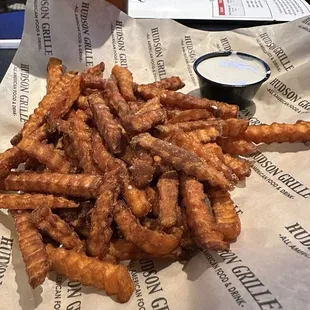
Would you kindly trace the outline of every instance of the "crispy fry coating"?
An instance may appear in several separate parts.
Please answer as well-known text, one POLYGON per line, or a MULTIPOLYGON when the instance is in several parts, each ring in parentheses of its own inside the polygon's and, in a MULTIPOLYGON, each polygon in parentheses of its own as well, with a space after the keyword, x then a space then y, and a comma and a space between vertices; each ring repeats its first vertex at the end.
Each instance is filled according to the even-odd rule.
POLYGON ((18 144, 18 148, 25 152, 30 156, 35 158, 41 163, 45 165, 52 171, 63 173, 65 174, 70 172, 71 166, 64 156, 61 156, 52 145, 48 144, 43 144, 33 139, 29 138, 23 138, 21 142, 18 144))
POLYGON ((178 247, 182 234, 182 230, 179 230, 178 233, 172 234, 167 234, 162 232, 150 230, 140 224, 125 204, 120 201, 116 206, 115 209, 114 217, 119 229, 124 236, 127 240, 133 243, 140 248, 145 252, 154 255, 164 255, 170 253, 178 247))
POLYGON ((192 109, 190 110, 180 111, 177 113, 174 114, 176 115, 169 119, 168 124, 174 124, 182 122, 194 121, 205 120, 213 119, 214 117, 212 113, 207 110, 201 109, 192 109))
POLYGON ((146 86, 150 87, 161 88, 169 90, 173 90, 175 91, 181 89, 185 86, 185 84, 180 78, 176 76, 172 76, 172 77, 165 78, 159 81, 154 82, 149 84, 143 85, 140 86, 146 86))
POLYGON ((112 154, 116 154, 120 153, 124 150, 126 142, 126 133, 122 127, 115 118, 111 114, 109 109, 106 105, 104 100, 100 94, 92 94, 88 98, 93 115, 95 124, 101 136, 104 140, 107 148, 112 154))
POLYGON ((11 211, 12 216, 13 216, 18 237, 19 245, 25 265, 30 284, 32 288, 36 288, 39 285, 43 283, 48 272, 50 267, 45 247, 40 234, 30 221, 30 213, 27 211, 11 211))
POLYGON ((176 225, 177 219, 178 197, 178 190, 179 184, 178 173, 175 171, 170 171, 163 174, 160 178, 157 185, 158 190, 159 194, 159 207, 158 222, 161 226, 165 228, 170 227, 176 225))
MULTIPOLYGON (((109 255, 110 255, 115 258, 119 261, 130 260, 150 259, 154 258, 154 255, 153 255, 146 253, 133 243, 128 241, 125 239, 119 239, 115 240, 112 240, 109 247, 109 255)), ((156 255, 156 259, 171 260, 176 260, 180 257, 181 253, 180 249, 178 247, 177 249, 170 253, 165 255, 157 256, 156 255)))
POLYGON ((20 163, 25 162, 27 158, 27 154, 22 151, 15 146, 13 146, 13 147, 0 154, 0 180, 4 178, 9 174, 11 169, 16 168, 17 168, 20 163))
POLYGON ((225 103, 211 100, 204 98, 199 98, 188 95, 178 92, 163 89, 140 85, 137 88, 137 93, 145 99, 150 99, 156 96, 160 96, 161 104, 168 108, 177 108, 185 110, 190 109, 205 109, 209 111, 217 117, 224 118, 222 119, 235 118, 239 110, 238 106, 234 105, 230 105, 225 103))
POLYGON ((92 159, 91 142, 91 130, 87 124, 86 125, 87 116, 82 110, 78 110, 69 120, 69 130, 68 134, 73 144, 77 157, 79 160, 79 166, 83 169, 84 173, 89 174, 96 174, 97 170, 92 159))
POLYGON ((152 181, 155 170, 154 161, 152 157, 145 150, 141 148, 137 148, 133 149, 129 144, 126 148, 124 153, 119 157, 123 160, 129 165, 129 170, 131 174, 133 184, 139 188, 144 188, 152 181))
POLYGON ((79 159, 78 159, 76 150, 72 141, 69 137, 68 135, 64 135, 63 138, 63 147, 65 155, 68 160, 69 161, 72 168, 72 171, 77 170, 77 167, 79 167, 79 159))
POLYGON ((90 230, 87 241, 87 250, 90 255, 100 258, 104 257, 108 249, 108 245, 110 240, 112 236, 112 232, 111 225, 113 218, 113 213, 116 200, 120 192, 120 187, 118 182, 118 178, 114 171, 108 172, 105 176, 103 184, 100 189, 100 193, 90 218, 91 220, 90 230))
POLYGON ((122 95, 126 101, 135 101, 136 99, 133 89, 133 77, 131 72, 127 69, 123 67, 116 65, 112 68, 112 74, 116 77, 120 91, 122 95))
POLYGON ((84 73, 82 76, 81 84, 83 89, 89 89, 104 90, 105 88, 105 84, 106 80, 102 78, 102 77, 98 75, 88 74, 84 73))
POLYGON ((77 235, 70 226, 57 215, 52 213, 51 209, 47 207, 43 206, 32 211, 30 218, 32 223, 39 229, 47 233, 51 237, 59 243, 63 245, 67 249, 72 249, 78 252, 83 250, 83 244, 77 235))
POLYGON ((114 80, 110 79, 106 81, 104 94, 105 96, 106 102, 110 109, 113 114, 117 115, 122 118, 123 117, 130 113, 130 110, 128 105, 125 100, 120 93, 116 83, 114 80))
POLYGON ((183 132, 177 131, 170 137, 170 141, 178 146, 191 151, 196 154, 205 161, 208 165, 214 169, 213 173, 217 173, 218 175, 222 175, 222 178, 227 179, 230 183, 235 184, 238 182, 237 176, 233 173, 231 169, 225 165, 223 161, 222 161, 215 155, 211 152, 206 152, 203 145, 197 142, 193 139, 187 134, 183 132))
POLYGON ((15 146, 21 141, 22 137, 22 133, 20 130, 18 133, 11 138, 10 142, 12 146, 15 146))
POLYGON ((224 236, 217 228, 214 217, 209 211, 209 207, 205 201, 206 196, 203 191, 203 185, 192 177, 182 176, 180 183, 181 194, 183 198, 183 203, 186 208, 186 213, 188 220, 188 224, 193 233, 196 244, 200 247, 204 249, 221 250, 227 249, 228 247, 227 243, 223 241, 224 236))
POLYGON ((39 107, 35 109, 33 113, 29 117, 28 121, 24 125, 22 132, 22 136, 25 137, 29 135, 37 129, 44 123, 46 115, 50 108, 59 102, 64 102, 70 95, 70 91, 71 83, 76 74, 67 73, 62 76, 61 80, 53 87, 53 89, 46 95, 45 95, 39 104, 39 107))
POLYGON ((192 152, 180 147, 173 145, 170 143, 153 137, 149 134, 140 134, 131 140, 132 145, 138 145, 149 151, 153 156, 157 155, 161 157, 163 161, 167 163, 172 165, 176 170, 185 172, 188 175, 195 176, 199 180, 203 181, 207 181, 213 186, 218 186, 224 189, 232 189, 233 187, 232 183, 227 180, 223 175, 218 173, 218 171, 211 166, 201 160, 197 155, 192 152))
POLYGON ((128 175, 123 179, 122 193, 123 197, 125 200, 128 206, 136 217, 140 218, 148 214, 150 211, 152 207, 149 201, 145 190, 144 189, 140 189, 134 186, 130 179, 128 175))
POLYGON ((66 250, 63 248, 54 248, 50 245, 47 245, 46 248, 52 269, 74 281, 78 281, 87 286, 93 286, 99 289, 104 289, 109 296, 116 295, 119 302, 127 302, 134 291, 134 285, 126 268, 121 265, 115 265, 111 263, 98 260, 97 258, 91 258, 82 253, 78 253, 72 250, 66 250))
POLYGON ((152 103, 152 108, 143 113, 140 109, 136 114, 132 115, 128 115, 122 118, 122 124, 126 131, 130 133, 139 133, 147 131, 156 126, 165 122, 166 118, 166 114, 165 110, 161 108, 159 99, 160 98, 156 97, 150 100, 152 103))
POLYGON ((76 104, 78 108, 84 111, 90 108, 87 96, 81 95, 80 95, 76 101, 76 104))
POLYGON ((233 155, 246 155, 252 153, 256 150, 256 146, 251 142, 246 141, 246 140, 235 138, 226 138, 218 137, 216 141, 217 143, 222 149, 224 153, 229 153, 233 155))
POLYGON ((222 127, 224 122, 221 120, 207 120, 205 121, 202 120, 198 121, 192 121, 184 122, 173 124, 160 125, 155 128, 160 132, 160 137, 164 138, 165 137, 169 136, 171 134, 175 131, 181 130, 185 132, 186 132, 213 127, 222 133, 222 127))
POLYGON ((19 210, 40 208, 45 206, 49 208, 75 208, 79 206, 73 201, 67 199, 63 197, 59 197, 51 195, 35 194, 0 194, 0 209, 19 210))
POLYGON ((98 175, 76 174, 44 173, 27 172, 13 172, 4 180, 5 190, 20 190, 24 192, 36 192, 58 194, 87 198, 97 198, 102 181, 102 177, 98 175))
POLYGON ((88 75, 88 74, 90 75, 101 76, 105 69, 105 65, 104 62, 100 62, 100 63, 85 70, 82 74, 88 75))
POLYGON ((243 119, 238 119, 230 118, 232 119, 228 119, 223 122, 223 136, 226 137, 236 137, 243 134, 245 132, 249 125, 248 121, 243 119))
POLYGON ((240 233, 241 229, 241 226, 239 218, 234 208, 234 204, 231 198, 229 192, 213 188, 208 188, 208 195, 210 199, 214 215, 217 225, 218 229, 224 236, 224 240, 235 240, 240 233))
POLYGON ((76 76, 71 80, 70 87, 68 93, 68 95, 61 101, 55 102, 55 104, 48 110, 46 115, 46 119, 50 127, 53 128, 55 122, 60 118, 67 114, 74 103, 78 98, 80 94, 81 90, 81 78, 80 76, 76 76))
POLYGON ((260 143, 264 143, 269 144, 274 142, 278 143, 287 142, 305 142, 310 141, 310 122, 299 121, 294 124, 285 124, 273 123, 270 125, 263 124, 257 125, 249 126, 242 137, 244 139, 247 141, 251 141, 257 144, 260 143))
POLYGON ((59 82, 62 76, 62 61, 59 59, 52 57, 51 57, 48 62, 47 69, 48 74, 47 81, 47 93, 51 91, 55 85, 59 82))
POLYGON ((244 159, 233 157, 232 156, 228 154, 224 154, 224 161, 227 166, 236 174, 240 181, 250 176, 251 172, 251 165, 249 161, 244 159))
POLYGON ((217 137, 219 137, 222 133, 221 129, 214 127, 210 127, 208 128, 195 130, 187 133, 191 138, 200 143, 204 143, 203 144, 210 142, 215 141, 217 137))

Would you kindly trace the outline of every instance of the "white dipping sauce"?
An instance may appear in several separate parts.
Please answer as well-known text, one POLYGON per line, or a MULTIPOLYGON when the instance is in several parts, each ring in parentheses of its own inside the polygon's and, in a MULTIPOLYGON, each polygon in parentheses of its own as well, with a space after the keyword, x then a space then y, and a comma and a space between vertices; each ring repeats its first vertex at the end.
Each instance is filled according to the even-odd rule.
POLYGON ((255 83, 260 81, 265 78, 267 72, 265 67, 259 60, 241 55, 237 55, 234 51, 231 55, 214 57, 205 60, 198 64, 197 71, 203 76, 209 80, 220 83, 230 85, 243 85, 255 83))

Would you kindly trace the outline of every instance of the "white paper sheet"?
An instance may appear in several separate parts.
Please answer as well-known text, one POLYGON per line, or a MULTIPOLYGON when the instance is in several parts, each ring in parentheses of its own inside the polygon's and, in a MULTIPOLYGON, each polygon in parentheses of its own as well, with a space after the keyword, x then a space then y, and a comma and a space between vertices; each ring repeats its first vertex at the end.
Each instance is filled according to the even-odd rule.
MULTIPOLYGON (((254 165, 251 177, 237 187, 232 193, 242 224, 242 232, 237 241, 231 245, 231 253, 217 253, 206 251, 198 255, 185 265, 178 263, 169 264, 150 260, 144 260, 130 263, 129 268, 136 290, 128 304, 118 304, 102 292, 65 279, 52 273, 41 287, 31 291, 24 268, 12 222, 4 212, 0 211, 0 309, 133 309, 176 310, 195 309, 201 310, 274 309, 302 310, 309 309, 310 297, 308 290, 310 283, 310 215, 309 144, 298 143, 262 146, 253 157, 254 165)), ((272 69, 272 75, 255 96, 253 105, 240 113, 253 123, 294 122, 298 119, 310 120, 308 112, 310 108, 310 16, 285 24, 238 30, 231 32, 211 33, 190 29, 170 20, 133 20, 105 1, 60 0, 29 0, 27 4, 24 33, 20 47, 0 87, 1 96, 0 123, 0 152, 9 147, 9 140, 19 129, 45 93, 46 81, 46 64, 50 56, 61 57, 68 69, 82 69, 103 60, 106 64, 106 76, 115 63, 129 67, 138 83, 145 83, 171 75, 179 75, 186 83, 185 92, 194 92, 199 87, 192 68, 194 59, 205 52, 230 49, 251 53, 266 60, 272 69)))

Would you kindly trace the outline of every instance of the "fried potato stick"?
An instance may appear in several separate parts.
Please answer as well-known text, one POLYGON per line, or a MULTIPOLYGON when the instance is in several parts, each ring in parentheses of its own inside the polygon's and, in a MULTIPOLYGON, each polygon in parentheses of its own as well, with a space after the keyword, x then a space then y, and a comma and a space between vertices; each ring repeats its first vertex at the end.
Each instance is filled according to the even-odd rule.
POLYGON ((80 95, 76 101, 76 104, 78 108, 84 111, 90 108, 88 100, 88 97, 83 95, 80 95))
POLYGON ((118 301, 123 303, 129 300, 134 291, 134 286, 130 276, 126 268, 122 265, 115 265, 111 263, 102 261, 96 258, 87 257, 85 254, 76 252, 72 250, 66 250, 63 248, 54 248, 50 245, 47 245, 46 248, 52 269, 73 281, 77 281, 86 286, 93 286, 98 289, 102 289, 106 291, 107 295, 116 295, 118 301))
POLYGON ((22 151, 15 146, 13 146, 4 152, 0 154, 0 180, 4 178, 9 174, 11 169, 16 168, 18 167, 20 163, 25 162, 27 158, 28 157, 26 153, 22 151))
POLYGON ((173 117, 169 119, 168 124, 174 124, 184 122, 193 121, 206 120, 213 119, 214 117, 212 113, 207 110, 201 109, 192 109, 190 110, 180 111, 173 116, 173 117))
POLYGON ((22 137, 22 133, 20 130, 18 133, 11 138, 10 142, 12 146, 15 146, 21 141, 22 137))
POLYGON ((90 221, 91 221, 90 230, 87 241, 87 252, 92 256, 97 257, 101 259, 105 256, 108 250, 108 245, 110 240, 112 236, 112 232, 111 225, 113 218, 113 213, 116 200, 120 192, 120 188, 117 175, 116 176, 113 170, 112 172, 108 172, 105 176, 103 184, 100 189, 99 195, 96 201, 95 206, 91 214, 90 221))
POLYGON ((248 120, 241 119, 237 119, 231 118, 232 119, 228 119, 223 122, 223 136, 226 137, 236 137, 241 135, 245 132, 249 125, 248 120))
POLYGON ((310 122, 299 121, 294 124, 285 124, 273 123, 270 125, 263 124, 257 125, 249 126, 242 137, 244 139, 247 141, 251 141, 257 144, 260 143, 264 143, 268 144, 276 142, 276 143, 291 142, 305 142, 310 141, 310 122))
POLYGON ((217 228, 214 217, 209 211, 209 207, 205 201, 206 196, 203 190, 203 185, 192 177, 182 176, 180 182, 181 194, 183 198, 183 203, 186 209, 186 213, 188 221, 188 224, 193 233, 196 244, 203 249, 222 250, 228 249, 228 244, 223 241, 224 236, 217 228))
POLYGON ((47 113, 50 109, 53 106, 59 102, 64 102, 70 95, 70 91, 71 83, 76 74, 66 73, 47 95, 45 95, 39 104, 39 107, 35 109, 33 113, 29 117, 28 121, 24 125, 22 132, 22 136, 25 137, 31 134, 37 129, 45 122, 45 118, 47 113))
POLYGON ((213 188, 208 188, 208 195, 210 199, 213 211, 217 225, 218 229, 224 236, 224 240, 235 240, 240 233, 241 229, 241 226, 239 218, 235 210, 234 205, 229 193, 225 191, 213 188))
POLYGON ((110 109, 113 114, 117 115, 122 118, 130 113, 130 110, 128 105, 125 100, 120 93, 116 83, 114 80, 110 79, 106 81, 105 86, 104 94, 106 101, 106 102, 110 109))
POLYGON ((70 164, 65 157, 60 155, 52 145, 48 144, 43 144, 33 139, 29 138, 23 138, 21 142, 18 144, 18 148, 27 153, 30 157, 34 157, 41 163, 45 165, 52 171, 61 173, 65 174, 70 172, 72 168, 70 164))
POLYGON ((132 115, 128 115, 122 118, 122 124, 128 133, 139 133, 147 131, 156 126, 164 123, 166 119, 166 114, 165 110, 161 108, 159 98, 155 97, 156 98, 151 99, 152 103, 152 110, 147 111, 143 113, 139 109, 136 114, 132 115))
POLYGON ((175 261, 180 257, 181 253, 180 249, 178 248, 172 252, 168 254, 159 256, 156 256, 146 253, 138 247, 133 243, 128 241, 125 239, 119 239, 115 240, 112 240, 109 247, 109 255, 113 257, 118 261, 131 260, 150 259, 157 258, 155 259, 166 260, 170 260, 175 261))
POLYGON ((59 194, 77 197, 90 198, 97 198, 102 181, 102 177, 98 175, 76 174, 67 174, 53 173, 45 172, 47 173, 25 172, 12 172, 4 181, 5 190, 13 190, 27 192, 37 192, 46 193, 59 194))
POLYGON ((217 137, 218 137, 222 134, 222 130, 218 128, 213 127, 209 127, 209 128, 195 130, 193 131, 187 132, 188 135, 197 142, 204 144, 210 142, 215 141, 217 137))
POLYGON ((157 185, 159 196, 159 202, 158 222, 163 228, 167 228, 176 225, 177 219, 178 197, 178 190, 179 184, 178 173, 175 171, 170 171, 163 174, 159 179, 157 185))
POLYGON ((191 131, 213 127, 222 133, 222 127, 224 122, 221 120, 202 120, 198 121, 192 121, 184 122, 173 124, 160 125, 155 128, 160 132, 160 137, 164 138, 172 134, 174 131, 181 130, 185 132, 189 132, 191 131))
POLYGON ((216 141, 217 143, 222 149, 224 153, 228 153, 232 155, 246 155, 252 153, 257 149, 255 145, 251 142, 249 142, 245 140, 237 138, 226 138, 218 137, 216 141))
POLYGON ((62 76, 63 73, 62 62, 61 60, 53 57, 51 57, 48 62, 47 69, 48 74, 47 81, 47 93, 49 93, 53 88, 60 80, 62 76))
POLYGON ((56 241, 64 246, 68 250, 72 249, 78 252, 83 251, 83 244, 81 240, 80 240, 78 236, 70 226, 57 215, 52 213, 51 209, 47 207, 41 207, 33 210, 30 217, 32 223, 39 229, 45 232, 56 241))
POLYGON ((230 168, 226 166, 224 162, 222 161, 215 155, 211 152, 206 152, 202 144, 198 143, 185 133, 180 131, 177 131, 170 137, 170 141, 178 146, 188 150, 196 154, 201 158, 216 171, 229 181, 233 184, 237 184, 238 180, 237 176, 234 174, 230 168))
POLYGON ((83 73, 81 83, 83 89, 95 89, 97 93, 97 90, 104 90, 105 88, 105 84, 106 80, 102 78, 103 77, 96 75, 83 73))
POLYGON ((140 85, 143 86, 152 87, 165 89, 169 90, 173 90, 175 91, 181 89, 185 86, 185 84, 180 78, 176 76, 172 76, 172 77, 165 78, 159 81, 154 82, 149 84, 144 85, 140 85))
POLYGON ((183 148, 173 145, 170 143, 153 137, 149 134, 145 133, 146 134, 141 134, 133 138, 131 142, 132 145, 138 145, 143 148, 149 151, 153 156, 158 155, 165 162, 172 165, 176 170, 185 172, 188 175, 195 176, 199 180, 203 181, 207 181, 213 186, 218 186, 224 189, 232 189, 233 185, 225 178, 223 174, 219 174, 217 170, 203 161, 194 153, 183 148))
POLYGON ((50 267, 48 258, 42 238, 40 234, 30 221, 30 213, 27 211, 10 211, 13 217, 15 222, 15 227, 17 232, 19 245, 25 265, 30 284, 32 288, 36 288, 39 285, 43 283, 48 272, 50 267))
POLYGON ((100 63, 85 70, 82 74, 83 75, 90 75, 101 76, 105 69, 105 65, 104 62, 100 62, 100 63))
POLYGON ((79 206, 75 202, 67 199, 63 197, 59 197, 51 195, 37 194, 0 194, 0 209, 19 210, 40 208, 45 206, 49 208, 76 208, 79 206))
POLYGON ((239 180, 242 180, 250 176, 251 172, 251 166, 250 162, 244 159, 233 157, 229 154, 224 154, 224 161, 227 166, 236 174, 239 180))
POLYGON ((127 240, 133 243, 147 253, 158 256, 159 255, 164 255, 170 253, 175 250, 178 246, 182 235, 182 230, 175 234, 167 234, 162 232, 150 230, 142 226, 124 203, 120 201, 116 206, 115 210, 114 217, 119 229, 124 236, 127 240))
POLYGON ((120 91, 122 95, 126 101, 135 101, 136 99, 133 89, 133 77, 131 72, 127 69, 123 67, 116 65, 112 68, 112 74, 116 77, 120 91))
POLYGON ((118 122, 112 115, 104 100, 100 94, 93 94, 88 97, 95 124, 101 136, 104 140, 105 144, 108 149, 112 154, 116 154, 120 153, 124 150, 126 142, 126 132, 118 122))
POLYGON ((192 109, 205 109, 209 111, 216 116, 225 119, 238 117, 237 116, 239 109, 237 105, 230 105, 225 103, 207 99, 205 98, 199 98, 188 95, 178 92, 163 89, 140 85, 137 88, 137 93, 145 99, 150 99, 157 96, 160 96, 161 103, 164 107, 171 108, 178 108, 183 110, 192 109))

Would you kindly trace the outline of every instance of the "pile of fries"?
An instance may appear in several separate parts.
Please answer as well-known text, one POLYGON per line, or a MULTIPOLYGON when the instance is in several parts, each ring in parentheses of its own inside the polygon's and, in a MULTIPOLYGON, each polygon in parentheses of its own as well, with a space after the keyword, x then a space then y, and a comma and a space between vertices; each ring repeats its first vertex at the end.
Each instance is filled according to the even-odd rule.
POLYGON ((184 87, 184 83, 176 76, 146 85, 134 83, 131 72, 122 67, 114 66, 110 78, 103 79, 104 62, 82 72, 63 72, 62 61, 52 57, 48 64, 47 93, 20 132, 11 141, 12 147, 0 155, 0 208, 7 209, 14 219, 20 246, 30 284, 34 288, 43 283, 49 270, 54 270, 70 279, 105 290, 108 295, 116 295, 118 302, 128 302, 134 290, 134 285, 126 268, 119 261, 149 258, 173 260, 189 259, 198 249, 227 250, 231 242, 240 234, 240 222, 229 193, 237 183, 250 175, 250 164, 246 159, 238 157, 254 152, 258 143, 310 141, 310 122, 299 121, 295 124, 278 124, 249 126, 247 120, 237 119, 238 106, 190 96, 176 91, 184 87))

